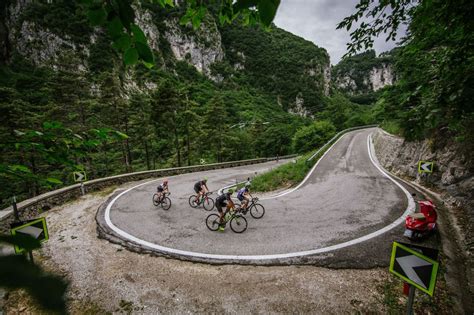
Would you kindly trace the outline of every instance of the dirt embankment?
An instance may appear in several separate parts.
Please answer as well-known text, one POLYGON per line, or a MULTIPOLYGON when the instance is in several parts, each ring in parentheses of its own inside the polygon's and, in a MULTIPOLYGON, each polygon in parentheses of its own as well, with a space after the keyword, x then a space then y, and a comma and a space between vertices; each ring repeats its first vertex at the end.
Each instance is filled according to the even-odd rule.
MULTIPOLYGON (((138 254, 97 238, 95 215, 100 204, 106 200, 105 194, 85 196, 74 202, 48 211, 47 218, 51 238, 40 251, 36 252, 37 261, 47 269, 63 275, 71 282, 68 292, 68 304, 72 314, 95 313, 132 313, 145 314, 168 313, 180 314, 185 313, 326 313, 386 312, 386 306, 382 303, 383 293, 380 289, 390 276, 386 269, 358 270, 337 270, 308 266, 258 267, 234 265, 209 265, 138 254)), ((29 301, 26 294, 18 291, 10 293, 5 306, 6 314, 27 313, 41 313, 40 309, 29 301)))

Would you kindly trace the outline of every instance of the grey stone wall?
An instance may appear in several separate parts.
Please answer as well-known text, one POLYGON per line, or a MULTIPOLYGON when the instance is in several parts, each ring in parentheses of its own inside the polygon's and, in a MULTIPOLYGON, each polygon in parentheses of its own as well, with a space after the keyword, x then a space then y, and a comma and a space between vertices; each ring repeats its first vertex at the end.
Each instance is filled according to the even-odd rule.
POLYGON ((449 212, 445 214, 448 218, 452 228, 450 229, 456 238, 460 246, 465 252, 469 261, 474 261, 474 180, 473 171, 468 159, 462 152, 460 144, 452 143, 435 150, 433 144, 430 140, 411 142, 406 141, 402 138, 391 135, 378 130, 374 136, 374 143, 377 157, 382 165, 388 170, 398 176, 407 178, 439 194, 449 212), (421 160, 435 162, 433 174, 418 174, 418 162, 421 160))

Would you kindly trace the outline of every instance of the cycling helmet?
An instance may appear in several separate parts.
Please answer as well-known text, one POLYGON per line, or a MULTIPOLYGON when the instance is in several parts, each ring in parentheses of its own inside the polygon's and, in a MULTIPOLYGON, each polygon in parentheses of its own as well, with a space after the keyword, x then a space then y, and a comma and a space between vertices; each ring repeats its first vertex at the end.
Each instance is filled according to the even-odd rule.
POLYGON ((168 179, 164 179, 163 182, 164 184, 168 184, 168 179))
POLYGON ((232 188, 228 190, 228 193, 233 194, 234 190, 232 188))
POLYGON ((203 180, 205 182, 207 182, 208 178, 206 177, 204 177, 203 180))

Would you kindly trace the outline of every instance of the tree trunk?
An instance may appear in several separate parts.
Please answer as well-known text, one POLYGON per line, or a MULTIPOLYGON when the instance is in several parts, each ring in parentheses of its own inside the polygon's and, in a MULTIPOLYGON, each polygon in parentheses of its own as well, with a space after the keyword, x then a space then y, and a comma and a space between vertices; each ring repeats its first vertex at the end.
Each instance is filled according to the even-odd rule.
MULTIPOLYGON (((35 175, 37 174, 36 161, 34 155, 34 153, 33 152, 30 158, 31 168, 32 174, 35 175)), ((33 181, 32 193, 32 197, 39 195, 39 186, 35 178, 33 181)))
MULTIPOLYGON (((188 119, 185 119, 186 137, 187 154, 188 166, 192 165, 191 164, 191 160, 190 145, 190 137, 189 130, 188 119)), ((188 100, 188 96, 186 92, 185 112, 186 114, 187 112, 188 100)))
MULTIPOLYGON (((130 172, 132 171, 132 158, 129 141, 129 137, 125 139, 125 144, 127 159, 127 171, 130 172)), ((128 122, 126 119, 125 124, 125 132, 128 136, 128 122)))
POLYGON ((108 176, 109 174, 108 163, 107 148, 105 143, 104 142, 103 147, 104 164, 105 166, 105 175, 108 176))
POLYGON ((150 161, 149 154, 148 143, 146 139, 144 141, 145 154, 146 160, 147 170, 150 170, 150 161))
POLYGON ((181 167, 181 158, 179 142, 179 137, 177 127, 175 122, 174 125, 174 129, 175 139, 175 143, 177 154, 178 163, 178 167, 181 167))

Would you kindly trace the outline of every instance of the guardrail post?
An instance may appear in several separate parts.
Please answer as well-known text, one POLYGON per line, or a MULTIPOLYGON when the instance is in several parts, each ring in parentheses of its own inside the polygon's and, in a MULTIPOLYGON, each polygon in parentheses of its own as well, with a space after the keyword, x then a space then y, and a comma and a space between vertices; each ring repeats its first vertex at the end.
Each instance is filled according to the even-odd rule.
POLYGON ((16 196, 13 196, 12 201, 12 205, 15 218, 15 219, 17 222, 20 221, 19 214, 16 201, 16 196))

